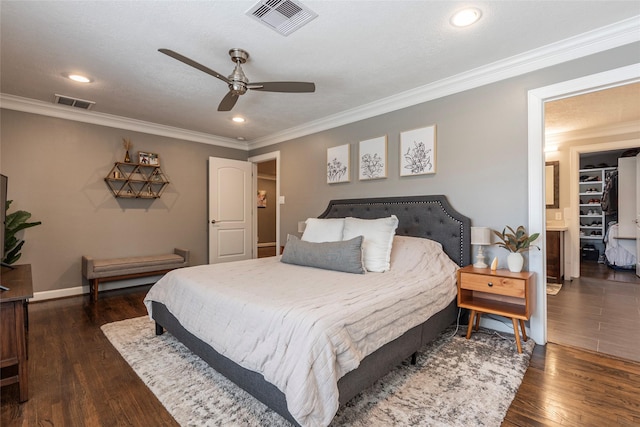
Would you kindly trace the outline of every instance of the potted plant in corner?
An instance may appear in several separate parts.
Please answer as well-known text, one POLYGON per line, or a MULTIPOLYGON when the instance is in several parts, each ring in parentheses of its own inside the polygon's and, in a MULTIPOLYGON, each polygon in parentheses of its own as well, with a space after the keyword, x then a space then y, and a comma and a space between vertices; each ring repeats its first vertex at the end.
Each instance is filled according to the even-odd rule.
POLYGON ((531 247, 540 248, 532 243, 539 237, 539 233, 535 233, 530 236, 527 233, 525 228, 521 225, 515 230, 508 225, 501 233, 495 230, 492 230, 495 235, 501 240, 495 244, 511 252, 510 253, 507 259, 508 268, 512 272, 518 272, 522 271, 524 260, 522 254, 522 252, 528 251, 531 247))
MULTIPOLYGON (((5 256, 1 263, 9 266, 19 260, 22 254, 20 252, 25 241, 16 237, 16 234, 20 231, 35 226, 40 225, 41 221, 33 222, 27 222, 31 217, 31 213, 23 210, 19 210, 7 215, 5 219, 5 231, 4 250, 5 256)), ((7 212, 13 200, 7 200, 5 208, 7 212)))

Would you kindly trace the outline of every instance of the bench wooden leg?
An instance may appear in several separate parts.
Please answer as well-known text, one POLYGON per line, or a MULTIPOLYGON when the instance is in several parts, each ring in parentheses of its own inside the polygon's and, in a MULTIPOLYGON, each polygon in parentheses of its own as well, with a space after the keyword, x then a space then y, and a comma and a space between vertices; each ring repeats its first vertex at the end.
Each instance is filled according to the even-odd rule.
POLYGON ((98 300, 98 292, 99 280, 97 279, 92 279, 91 282, 90 290, 91 298, 93 302, 97 302, 98 300))

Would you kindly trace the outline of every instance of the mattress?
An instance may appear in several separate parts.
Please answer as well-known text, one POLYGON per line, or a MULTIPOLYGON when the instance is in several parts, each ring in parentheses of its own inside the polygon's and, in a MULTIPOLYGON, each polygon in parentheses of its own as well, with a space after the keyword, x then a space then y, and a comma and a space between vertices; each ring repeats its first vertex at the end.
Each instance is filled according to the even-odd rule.
POLYGON ((455 275, 457 267, 442 250, 438 243, 425 239, 395 236, 390 271, 383 273, 353 274, 283 263, 276 257, 186 268, 170 272, 150 289, 145 301, 151 316, 151 301, 162 303, 188 331, 242 367, 260 373, 285 394, 289 412, 303 426, 328 425, 338 408, 338 379, 357 367, 363 358, 446 307, 456 295, 455 275))

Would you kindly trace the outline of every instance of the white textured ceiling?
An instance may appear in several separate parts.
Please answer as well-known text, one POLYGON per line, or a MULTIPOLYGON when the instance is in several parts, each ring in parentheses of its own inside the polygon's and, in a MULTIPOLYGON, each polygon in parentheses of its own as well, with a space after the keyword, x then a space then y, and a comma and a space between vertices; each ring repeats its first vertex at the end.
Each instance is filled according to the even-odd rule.
POLYGON ((0 1, 1 93, 50 103, 56 93, 97 102, 93 111, 229 138, 243 137, 250 141, 343 112, 535 49, 640 15, 640 2, 632 1, 302 1, 320 16, 287 38, 244 15, 255 1, 0 1), (234 67, 227 53, 230 48, 243 48, 252 55, 243 68, 250 81, 298 80, 316 82, 314 94, 251 92, 241 96, 232 112, 216 112, 217 105, 228 90, 224 82, 157 52, 158 47, 172 49, 227 76, 234 67), (455 29, 448 22, 453 12, 470 3, 482 10, 482 19, 471 28, 455 29), (85 73, 95 81, 82 86, 63 77, 70 72, 85 73), (247 123, 238 126, 229 120, 235 115, 247 117, 247 123))
POLYGON ((580 130, 589 130, 634 122, 640 124, 640 83, 635 83, 588 93, 554 101, 545 104, 545 132, 549 135, 568 133, 580 130))

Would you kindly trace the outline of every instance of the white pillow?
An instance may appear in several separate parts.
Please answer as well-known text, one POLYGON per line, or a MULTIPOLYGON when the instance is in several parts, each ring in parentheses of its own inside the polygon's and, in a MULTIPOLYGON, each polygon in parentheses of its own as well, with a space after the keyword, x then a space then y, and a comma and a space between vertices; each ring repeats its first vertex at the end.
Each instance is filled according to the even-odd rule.
POLYGON ((343 239, 344 218, 328 218, 324 219, 314 218, 309 218, 305 221, 306 227, 300 240, 317 243, 342 241, 343 239))
POLYGON ((376 219, 362 219, 350 217, 345 218, 343 234, 343 239, 348 240, 360 235, 364 236, 363 248, 365 268, 371 272, 383 272, 389 270, 390 266, 390 257, 395 231, 398 225, 398 221, 397 216, 393 215, 389 217, 376 219))

